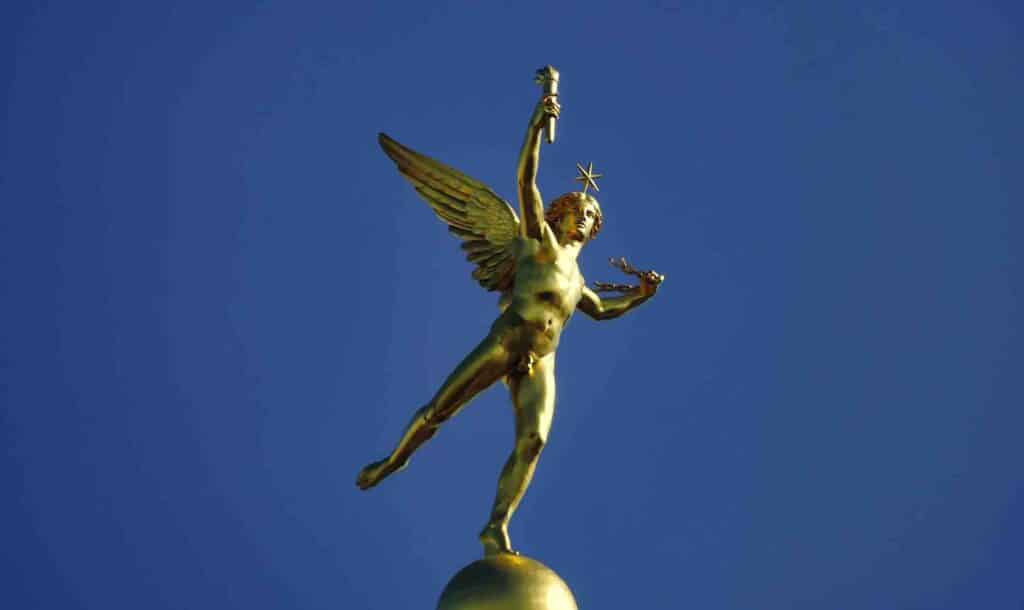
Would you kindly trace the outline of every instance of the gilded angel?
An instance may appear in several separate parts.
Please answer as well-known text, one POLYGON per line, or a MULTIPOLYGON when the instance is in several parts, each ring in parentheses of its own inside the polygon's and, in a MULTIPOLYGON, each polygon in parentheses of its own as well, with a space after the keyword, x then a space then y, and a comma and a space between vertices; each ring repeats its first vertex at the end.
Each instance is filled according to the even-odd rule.
MULTIPOLYGON (((513 553, 508 530, 509 521, 529 485, 550 430, 555 404, 555 355, 564 326, 577 308, 596 320, 614 319, 653 297, 664 277, 652 271, 638 272, 622 260, 619 267, 641 278, 639 286, 599 285, 597 290, 614 289, 625 293, 618 297, 603 298, 586 285, 576 260, 582 248, 597 235, 603 225, 600 204, 586 189, 593 184, 591 171, 583 170, 583 192, 570 192, 555 199, 545 211, 536 182, 542 130, 551 129, 561 110, 558 100, 549 87, 532 113, 516 171, 521 221, 511 206, 490 188, 441 163, 405 147, 382 133, 378 141, 403 175, 455 236, 459 237, 469 260, 477 266, 472 275, 487 290, 499 292, 501 313, 481 342, 457 365, 430 401, 417 411, 390 455, 363 468, 356 482, 361 489, 368 489, 407 465, 410 456, 435 435, 440 426, 469 403, 478 393, 505 378, 515 410, 515 445, 501 473, 491 515, 480 536, 486 554, 513 553)), ((552 78, 553 68, 540 70, 540 78, 552 78)))

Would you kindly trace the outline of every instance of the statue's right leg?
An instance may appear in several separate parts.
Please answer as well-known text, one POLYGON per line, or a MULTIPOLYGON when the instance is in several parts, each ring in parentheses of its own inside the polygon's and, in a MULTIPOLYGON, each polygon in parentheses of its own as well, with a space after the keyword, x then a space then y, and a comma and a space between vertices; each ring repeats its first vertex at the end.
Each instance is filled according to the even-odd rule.
POLYGON ((554 353, 540 358, 530 372, 514 376, 510 387, 515 408, 515 445, 501 473, 490 519, 480 534, 480 540, 484 547, 485 555, 500 553, 513 553, 508 530, 509 521, 522 499, 532 479, 540 455, 546 443, 554 414, 555 402, 554 353))
POLYGON ((367 489, 375 485, 389 475, 405 467, 410 456, 429 439, 433 437, 441 423, 453 416, 475 396, 508 373, 513 363, 513 359, 503 344, 498 332, 493 331, 463 360, 449 376, 430 402, 416 412, 397 445, 388 457, 364 467, 357 478, 357 485, 362 489, 367 489))

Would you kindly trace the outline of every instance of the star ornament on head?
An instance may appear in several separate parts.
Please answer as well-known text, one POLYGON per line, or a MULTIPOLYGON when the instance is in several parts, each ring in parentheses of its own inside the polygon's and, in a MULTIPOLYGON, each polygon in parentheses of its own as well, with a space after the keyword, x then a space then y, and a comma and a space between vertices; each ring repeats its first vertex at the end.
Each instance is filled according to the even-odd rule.
POLYGON ((574 179, 583 183, 583 194, 586 194, 588 187, 593 187, 595 192, 599 192, 596 180, 602 177, 602 174, 597 174, 593 172, 593 164, 591 161, 586 169, 579 163, 576 164, 580 175, 574 179))

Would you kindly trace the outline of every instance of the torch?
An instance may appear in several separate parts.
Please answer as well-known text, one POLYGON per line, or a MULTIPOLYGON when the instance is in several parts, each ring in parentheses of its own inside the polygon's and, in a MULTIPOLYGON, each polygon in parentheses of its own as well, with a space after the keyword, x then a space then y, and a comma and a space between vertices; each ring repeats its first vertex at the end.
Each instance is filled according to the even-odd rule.
MULTIPOLYGON (((536 71, 535 82, 543 87, 543 94, 545 97, 558 95, 558 89, 559 73, 553 66, 548 65, 536 71)), ((555 135, 556 119, 549 116, 547 126, 547 140, 549 144, 555 142, 555 135)))

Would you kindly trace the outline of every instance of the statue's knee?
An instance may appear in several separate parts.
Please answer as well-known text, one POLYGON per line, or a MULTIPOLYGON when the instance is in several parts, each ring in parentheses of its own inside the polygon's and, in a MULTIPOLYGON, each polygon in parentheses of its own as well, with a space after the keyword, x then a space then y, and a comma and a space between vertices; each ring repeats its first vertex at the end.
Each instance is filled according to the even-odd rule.
POLYGON ((432 404, 428 404, 417 411, 415 417, 428 426, 435 427, 444 422, 446 418, 442 417, 434 407, 432 404))
POLYGON ((539 432, 531 432, 517 441, 517 452, 521 458, 532 460, 539 456, 546 443, 546 439, 539 432))

